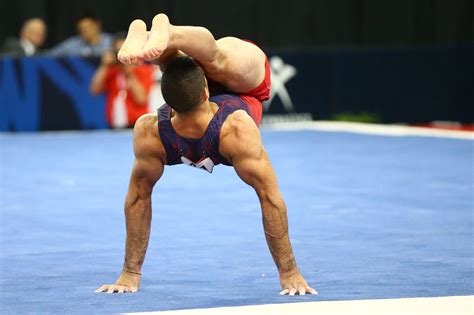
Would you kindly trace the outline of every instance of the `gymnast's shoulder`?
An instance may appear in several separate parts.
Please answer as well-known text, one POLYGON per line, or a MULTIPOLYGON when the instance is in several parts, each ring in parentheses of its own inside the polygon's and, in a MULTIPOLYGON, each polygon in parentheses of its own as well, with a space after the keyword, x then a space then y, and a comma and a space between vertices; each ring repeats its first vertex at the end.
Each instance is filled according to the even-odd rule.
POLYGON ((134 149, 143 152, 143 151, 160 155, 165 155, 164 151, 165 151, 159 135, 158 128, 158 120, 157 113, 149 113, 143 115, 136 121, 133 132, 134 136, 134 149))

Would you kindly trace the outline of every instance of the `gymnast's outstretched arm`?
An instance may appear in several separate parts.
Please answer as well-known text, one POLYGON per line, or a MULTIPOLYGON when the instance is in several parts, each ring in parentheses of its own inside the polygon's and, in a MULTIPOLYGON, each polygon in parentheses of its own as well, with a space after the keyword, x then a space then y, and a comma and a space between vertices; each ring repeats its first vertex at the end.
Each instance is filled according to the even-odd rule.
POLYGON ((245 182, 254 188, 260 201, 264 230, 267 243, 280 275, 280 282, 282 289, 281 294, 295 295, 295 292, 302 296, 306 293, 317 294, 315 290, 308 285, 298 269, 289 238, 286 206, 278 187, 277 179, 261 140, 259 131, 252 118, 242 111, 237 111, 230 116, 231 121, 226 122, 228 128, 224 132, 221 140, 220 151, 233 165, 239 177, 245 182))
POLYGON ((141 277, 141 268, 144 261, 149 239, 152 214, 151 201, 151 195, 154 186, 163 173, 164 165, 159 153, 160 146, 156 142, 156 138, 150 133, 158 130, 155 125, 156 121, 151 114, 141 117, 137 122, 134 129, 134 147, 135 159, 131 175, 128 192, 125 203, 126 233, 125 259, 122 271, 117 281, 113 284, 104 285, 97 289, 96 292, 118 293, 131 292, 135 292, 139 289, 141 277), (148 127, 152 124, 152 128, 148 127))

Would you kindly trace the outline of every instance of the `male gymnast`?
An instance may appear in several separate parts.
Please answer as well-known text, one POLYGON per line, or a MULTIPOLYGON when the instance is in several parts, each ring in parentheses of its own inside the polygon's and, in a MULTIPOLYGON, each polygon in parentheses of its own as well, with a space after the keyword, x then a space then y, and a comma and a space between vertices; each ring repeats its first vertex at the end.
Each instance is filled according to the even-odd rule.
POLYGON ((261 206, 264 230, 267 243, 279 272, 282 290, 280 294, 296 295, 317 294, 306 282, 298 269, 289 239, 286 206, 278 187, 276 176, 262 142, 258 127, 261 121, 262 109, 261 101, 269 99, 270 89, 270 67, 265 53, 254 44, 234 37, 226 37, 216 41, 210 32, 202 27, 171 25, 166 14, 159 14, 153 18, 151 31, 147 33, 146 24, 140 20, 133 21, 130 25, 126 40, 117 56, 123 64, 138 64, 145 61, 157 62, 164 71, 162 79, 162 91, 166 104, 159 108, 158 113, 144 115, 135 123, 133 143, 135 158, 125 203, 126 233, 125 261, 122 272, 115 283, 101 286, 95 292, 119 293, 139 291, 141 272, 149 239, 152 212, 151 196, 154 185, 162 175, 165 165, 185 164, 211 172, 216 164, 233 166, 238 176, 255 190, 261 206), (209 89, 217 86, 233 94, 221 93, 210 95, 209 89))

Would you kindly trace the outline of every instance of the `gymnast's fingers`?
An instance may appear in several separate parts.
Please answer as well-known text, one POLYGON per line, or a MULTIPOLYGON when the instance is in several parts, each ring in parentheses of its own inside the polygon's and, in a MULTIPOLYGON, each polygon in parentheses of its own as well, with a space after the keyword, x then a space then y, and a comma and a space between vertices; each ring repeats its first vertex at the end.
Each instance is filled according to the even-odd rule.
POLYGON ((311 293, 309 294, 317 295, 318 293, 316 290, 310 287, 307 287, 306 290, 306 292, 311 293))
POLYGON ((298 294, 301 295, 305 295, 306 291, 305 287, 302 286, 298 288, 298 294))
POLYGON ((103 285, 94 291, 96 292, 94 293, 105 292, 103 291, 107 290, 108 285, 103 285))

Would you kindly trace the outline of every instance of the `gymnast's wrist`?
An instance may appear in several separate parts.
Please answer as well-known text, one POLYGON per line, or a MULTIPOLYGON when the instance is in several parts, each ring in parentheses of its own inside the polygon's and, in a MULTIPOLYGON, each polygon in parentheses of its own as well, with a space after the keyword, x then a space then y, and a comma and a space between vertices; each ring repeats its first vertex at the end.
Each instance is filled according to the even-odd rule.
POLYGON ((286 277, 299 273, 299 271, 295 260, 294 257, 291 257, 291 258, 284 261, 277 265, 278 266, 278 270, 280 274, 281 277, 286 277))
POLYGON ((143 274, 139 271, 137 270, 133 270, 125 267, 122 270, 123 274, 124 273, 135 275, 141 276, 143 274))

